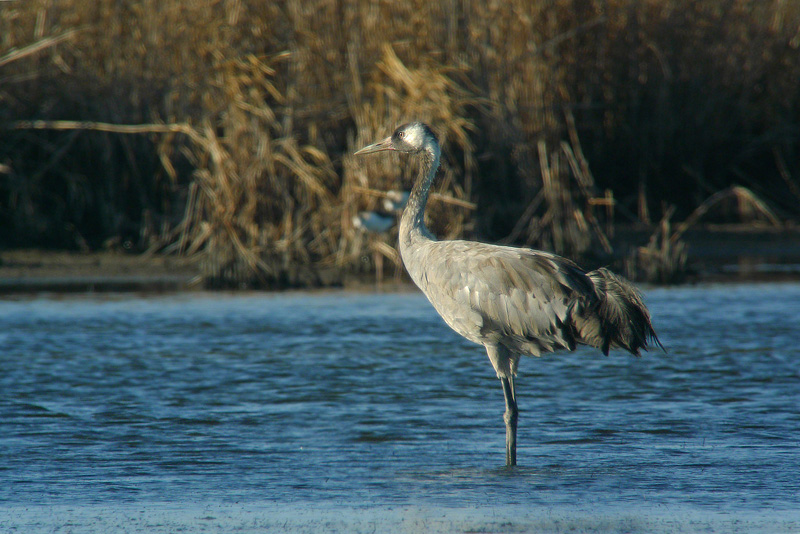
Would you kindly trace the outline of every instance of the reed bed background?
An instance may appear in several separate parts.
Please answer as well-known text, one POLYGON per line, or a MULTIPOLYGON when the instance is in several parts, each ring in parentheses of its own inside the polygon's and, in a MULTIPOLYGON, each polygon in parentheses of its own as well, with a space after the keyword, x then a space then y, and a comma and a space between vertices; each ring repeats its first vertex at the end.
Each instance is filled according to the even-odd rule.
POLYGON ((687 224, 701 221, 791 225, 800 217, 800 5, 792 0, 605 0, 386 2, 331 0, 266 2, 253 0, 27 0, 0 2, 0 244, 5 247, 101 248, 196 256, 208 286, 275 287, 336 284, 349 274, 371 270, 377 256, 398 267, 393 233, 367 237, 353 225, 353 215, 379 206, 385 191, 409 189, 413 178, 401 157, 355 159, 352 152, 412 118, 431 123, 444 145, 443 166, 429 210, 429 224, 438 235, 530 244, 599 264, 627 255, 628 275, 670 282, 687 263, 681 238, 687 224), (624 251, 612 250, 609 239, 619 223, 651 228, 654 238, 624 251))

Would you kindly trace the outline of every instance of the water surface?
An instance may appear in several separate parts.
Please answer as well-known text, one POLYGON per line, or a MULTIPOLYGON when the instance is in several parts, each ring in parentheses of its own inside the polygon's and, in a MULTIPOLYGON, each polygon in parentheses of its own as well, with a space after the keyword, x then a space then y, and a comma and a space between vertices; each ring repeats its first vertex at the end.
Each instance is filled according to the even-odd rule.
POLYGON ((0 531, 37 532, 67 526, 79 531, 274 530, 319 532, 426 531, 691 531, 791 532, 800 530, 800 284, 744 284, 648 290, 645 296, 668 354, 652 352, 639 359, 619 352, 607 357, 592 349, 522 360, 517 386, 521 413, 517 469, 504 468, 503 393, 483 350, 450 332, 421 294, 304 293, 32 298, 0 302, 0 531))

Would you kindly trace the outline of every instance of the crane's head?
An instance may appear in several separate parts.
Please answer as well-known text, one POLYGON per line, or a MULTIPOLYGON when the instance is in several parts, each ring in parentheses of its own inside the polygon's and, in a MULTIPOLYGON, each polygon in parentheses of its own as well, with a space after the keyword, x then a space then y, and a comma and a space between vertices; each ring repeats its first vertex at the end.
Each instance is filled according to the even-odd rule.
POLYGON ((424 149, 433 150, 438 150, 438 141, 435 135, 432 131, 426 124, 419 122, 412 122, 399 127, 392 135, 383 140, 365 147, 356 152, 355 155, 360 155, 373 153, 381 151, 397 151, 407 153, 416 153, 424 149))

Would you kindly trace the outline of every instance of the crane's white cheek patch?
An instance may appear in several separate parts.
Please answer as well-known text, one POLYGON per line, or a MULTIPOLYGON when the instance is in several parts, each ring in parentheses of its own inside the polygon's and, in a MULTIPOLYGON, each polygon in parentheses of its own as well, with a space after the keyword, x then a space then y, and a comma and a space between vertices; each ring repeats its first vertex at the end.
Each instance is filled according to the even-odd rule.
POLYGON ((417 128, 412 128, 406 131, 406 142, 411 145, 417 147, 422 146, 422 134, 421 129, 417 128))

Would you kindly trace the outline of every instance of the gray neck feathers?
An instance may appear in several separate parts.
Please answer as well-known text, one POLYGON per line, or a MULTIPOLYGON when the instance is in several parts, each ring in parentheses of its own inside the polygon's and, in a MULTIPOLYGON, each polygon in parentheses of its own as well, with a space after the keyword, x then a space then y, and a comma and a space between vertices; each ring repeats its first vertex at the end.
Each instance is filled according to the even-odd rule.
POLYGON ((418 176, 411 192, 401 220, 400 233, 401 243, 413 233, 420 233, 428 237, 432 237, 425 226, 424 221, 424 215, 430 189, 439 165, 440 149, 436 140, 430 140, 419 154, 421 162, 418 176))

